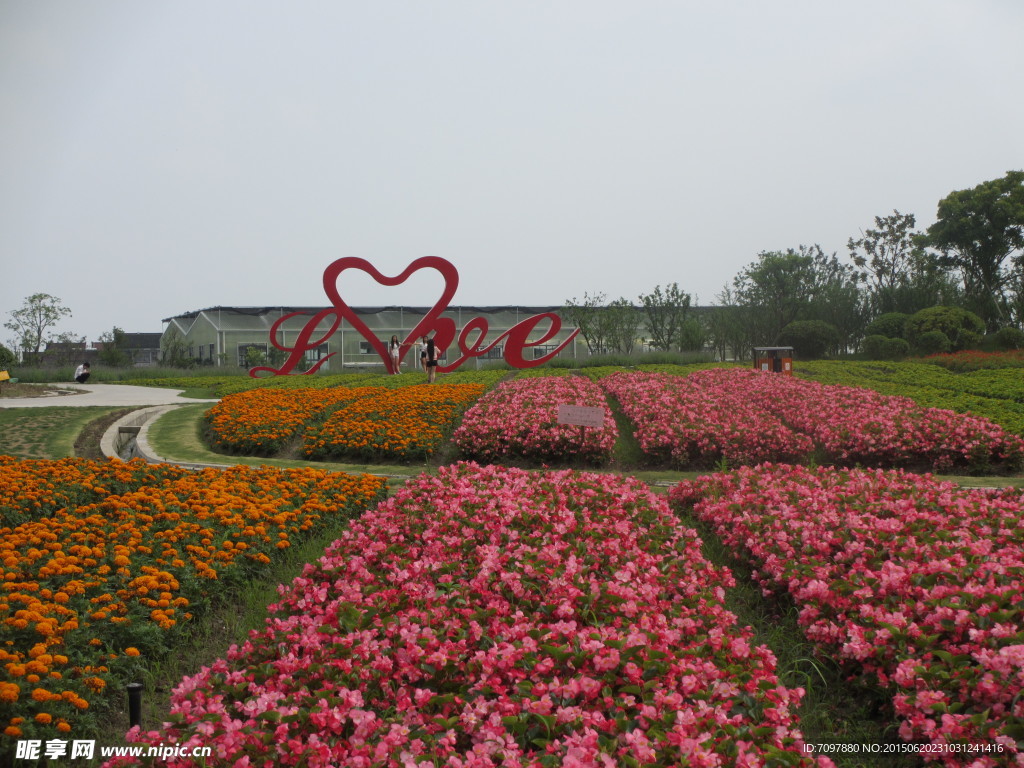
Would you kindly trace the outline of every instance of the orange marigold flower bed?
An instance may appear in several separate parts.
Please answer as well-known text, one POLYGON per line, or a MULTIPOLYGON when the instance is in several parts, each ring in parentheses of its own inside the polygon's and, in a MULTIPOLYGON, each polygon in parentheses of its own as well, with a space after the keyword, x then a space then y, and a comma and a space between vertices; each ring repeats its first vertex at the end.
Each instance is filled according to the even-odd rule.
POLYGON ((435 451, 454 427, 454 422, 463 411, 484 393, 484 384, 470 384, 404 387, 395 389, 379 388, 363 388, 365 395, 333 412, 323 424, 307 433, 304 452, 310 458, 349 456, 367 459, 397 459, 402 460, 424 458, 435 451))
POLYGON ((328 517, 351 518, 383 497, 386 483, 380 478, 314 469, 235 468, 195 472, 167 465, 151 466, 140 461, 99 463, 85 460, 21 461, 0 455, 0 677, 0 728, 16 727, 29 738, 48 738, 63 733, 96 733, 98 715, 91 713, 90 702, 115 691, 147 661, 171 653, 184 625, 203 613, 214 598, 222 599, 262 574, 284 548, 325 528, 328 517))
POLYGON ((319 388, 297 389, 263 388, 227 395, 206 413, 207 439, 215 449, 229 453, 263 455, 268 456, 280 451, 296 438, 306 426, 333 409, 364 396, 363 388, 319 388))

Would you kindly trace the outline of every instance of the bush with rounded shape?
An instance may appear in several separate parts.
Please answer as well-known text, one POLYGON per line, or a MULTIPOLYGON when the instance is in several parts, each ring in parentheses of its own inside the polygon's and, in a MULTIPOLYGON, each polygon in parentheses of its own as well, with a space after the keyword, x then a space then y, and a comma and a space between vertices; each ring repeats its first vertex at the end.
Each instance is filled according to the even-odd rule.
POLYGON ((0 368, 5 368, 16 363, 17 359, 15 354, 4 345, 0 344, 0 368))
POLYGON ((883 313, 869 323, 865 329, 866 336, 872 336, 876 335, 888 338, 903 338, 905 323, 911 316, 907 314, 898 312, 883 313))
POLYGON ((996 332, 986 337, 985 342, 985 346, 991 350, 996 351, 1007 351, 1011 350, 1024 349, 1024 331, 1012 326, 1008 326, 1000 329, 996 332))
POLYGON ((865 357, 871 360, 899 360, 905 358, 909 353, 909 345, 903 338, 891 338, 880 335, 870 335, 863 340, 862 347, 865 357))
MULTIPOLYGON (((976 347, 980 344, 984 330, 984 323, 978 316, 960 307, 934 306, 919 311, 906 321, 904 336, 916 352, 923 351, 922 342, 922 336, 933 331, 939 331, 945 335, 950 345, 949 350, 954 351, 976 347)), ((923 342, 934 344, 938 342, 938 337, 930 337, 930 341, 923 342)), ((932 349, 926 353, 948 350, 932 349)))
POLYGON ((931 330, 923 333, 916 339, 915 350, 920 354, 926 355, 943 353, 951 351, 951 343, 949 338, 946 334, 939 330, 931 330))
POLYGON ((839 333, 835 326, 820 320, 793 321, 783 328, 779 337, 781 345, 792 346, 797 357, 804 359, 813 359, 823 357, 839 340, 839 333))
POLYGON ((862 349, 866 358, 872 360, 879 360, 886 359, 883 349, 890 338, 880 334, 873 334, 865 337, 862 343, 862 349))
POLYGON ((910 352, 910 345, 905 339, 897 338, 884 339, 881 352, 881 359, 890 360, 901 360, 907 357, 910 352))

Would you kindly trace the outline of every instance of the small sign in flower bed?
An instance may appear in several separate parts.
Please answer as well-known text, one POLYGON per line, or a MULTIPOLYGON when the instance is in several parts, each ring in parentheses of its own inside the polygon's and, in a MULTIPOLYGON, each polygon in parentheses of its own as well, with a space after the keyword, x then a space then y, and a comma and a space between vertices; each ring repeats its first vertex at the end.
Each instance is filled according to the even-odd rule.
POLYGON ((737 552, 746 552, 764 589, 788 592, 799 608, 799 622, 808 638, 891 695, 903 739, 929 744, 918 753, 951 766, 1022 765, 1024 730, 1024 494, 1020 490, 976 491, 901 471, 811 469, 781 465, 762 465, 682 483, 669 494, 673 503, 689 507, 737 552))
POLYGON ((450 385, 410 386, 393 389, 383 388, 360 388, 360 397, 334 411, 322 424, 310 429, 305 438, 304 453, 309 458, 350 457, 381 460, 386 459, 408 460, 425 458, 437 450, 451 431, 458 416, 469 405, 477 400, 484 391, 484 384, 454 384, 450 385))
MULTIPOLYGON (((0 730, 5 736, 44 739, 78 735, 95 738, 107 726, 96 718, 94 705, 109 690, 137 678, 141 664, 170 654, 186 626, 217 599, 230 599, 233 590, 262 573, 279 552, 323 529, 328 516, 350 517, 381 499, 385 484, 379 478, 305 469, 237 468, 194 472, 168 465, 152 466, 142 462, 20 461, 0 456, 0 494, 3 516, 0 532, 0 730)), ((0 763, 9 744, 0 743, 0 763)))
POLYGON ((722 460, 733 466, 764 461, 791 462, 811 459, 848 466, 857 464, 884 467, 930 468, 937 471, 1014 472, 1024 467, 1024 440, 987 420, 947 410, 920 407, 908 398, 887 396, 863 388, 823 385, 813 381, 750 370, 704 370, 682 378, 653 373, 620 373, 601 379, 601 385, 618 399, 628 417, 634 422, 641 447, 650 455, 669 459, 678 465, 710 466, 722 460))
MULTIPOLYGON (((803 692, 779 685, 771 652, 754 644, 722 602, 732 576, 705 560, 697 533, 678 524, 664 501, 633 479, 567 471, 543 473, 459 463, 418 479, 357 521, 283 593, 264 629, 173 692, 171 721, 156 731, 129 733, 134 742, 211 746, 220 765, 425 767, 713 765, 811 765, 792 714, 803 692)), ((160 765, 184 767, 187 761, 171 757, 160 765)))
POLYGON ((465 413, 461 424, 453 435, 453 441, 468 458, 486 461, 521 459, 536 461, 580 461, 597 465, 606 463, 611 457, 619 433, 612 413, 600 388, 589 379, 574 376, 524 378, 505 382, 489 392, 465 413), (559 422, 558 414, 559 404, 603 409, 605 415, 602 427, 582 427, 559 422))

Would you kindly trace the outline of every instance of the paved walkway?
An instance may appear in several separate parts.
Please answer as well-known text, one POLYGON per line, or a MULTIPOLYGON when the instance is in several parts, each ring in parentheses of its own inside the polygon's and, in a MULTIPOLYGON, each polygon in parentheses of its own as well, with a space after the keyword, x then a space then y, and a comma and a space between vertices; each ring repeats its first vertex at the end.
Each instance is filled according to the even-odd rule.
POLYGON ((179 397, 183 390, 113 384, 81 384, 73 383, 54 385, 55 390, 76 390, 76 394, 56 394, 47 396, 28 398, 16 398, 0 396, 0 409, 7 408, 68 406, 83 407, 88 406, 121 407, 200 403, 217 401, 179 397))

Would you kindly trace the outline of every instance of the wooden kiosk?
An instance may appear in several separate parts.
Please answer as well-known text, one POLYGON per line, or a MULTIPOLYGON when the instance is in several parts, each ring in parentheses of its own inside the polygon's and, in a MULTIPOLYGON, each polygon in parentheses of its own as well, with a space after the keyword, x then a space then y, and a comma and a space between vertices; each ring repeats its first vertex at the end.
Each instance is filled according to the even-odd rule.
POLYGON ((783 347, 754 347, 754 368, 759 370, 792 376, 793 346, 783 347))

